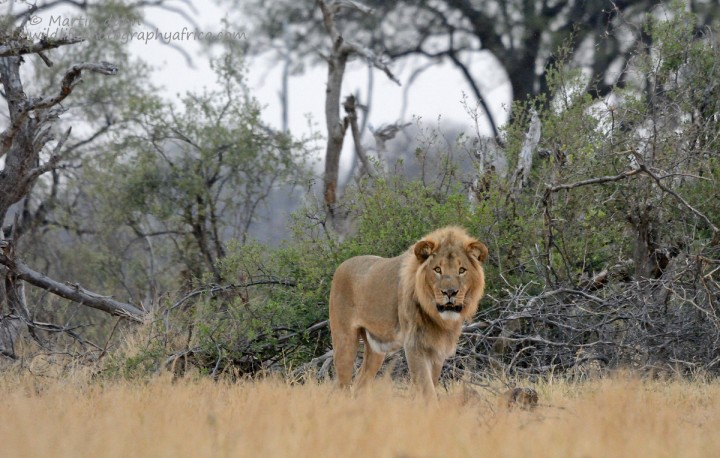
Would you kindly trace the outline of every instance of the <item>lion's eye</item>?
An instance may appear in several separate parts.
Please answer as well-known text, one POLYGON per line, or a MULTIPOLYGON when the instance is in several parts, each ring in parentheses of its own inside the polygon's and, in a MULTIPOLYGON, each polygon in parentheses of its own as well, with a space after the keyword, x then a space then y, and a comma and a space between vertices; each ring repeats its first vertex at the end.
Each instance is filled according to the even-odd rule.
POLYGON ((441 273, 442 269, 439 267, 435 267, 434 270, 437 273, 441 273))
POLYGON ((462 274, 466 272, 466 269, 462 267, 459 270, 459 274, 462 274))

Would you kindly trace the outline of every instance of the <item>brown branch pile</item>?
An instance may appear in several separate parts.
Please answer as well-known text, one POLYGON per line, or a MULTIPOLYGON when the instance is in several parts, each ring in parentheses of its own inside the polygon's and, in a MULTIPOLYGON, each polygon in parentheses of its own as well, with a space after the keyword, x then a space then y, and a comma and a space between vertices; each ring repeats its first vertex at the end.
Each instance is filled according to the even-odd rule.
POLYGON ((530 376, 562 373, 568 371, 576 375, 585 375, 599 369, 628 368, 642 372, 683 374, 720 374, 720 316, 717 311, 720 304, 720 259, 678 257, 658 280, 616 283, 596 291, 561 288, 530 295, 526 288, 517 288, 514 294, 484 310, 479 317, 487 322, 481 329, 465 329, 455 359, 448 362, 447 373, 479 372, 489 368, 499 369, 509 374, 530 376))

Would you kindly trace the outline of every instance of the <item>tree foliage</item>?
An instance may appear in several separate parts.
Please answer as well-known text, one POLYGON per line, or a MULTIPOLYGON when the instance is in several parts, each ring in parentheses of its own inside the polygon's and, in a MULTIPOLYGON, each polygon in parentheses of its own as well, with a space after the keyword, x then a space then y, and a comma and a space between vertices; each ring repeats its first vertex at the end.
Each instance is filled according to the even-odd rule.
POLYGON ((134 133, 123 132, 117 135, 110 151, 95 164, 91 172, 94 194, 103 196, 104 201, 99 204, 106 213, 102 219, 127 228, 138 238, 169 239, 176 248, 175 256, 183 265, 189 278, 201 279, 208 272, 217 283, 223 280, 218 264, 226 255, 226 242, 232 239, 246 241, 251 226, 259 217, 259 212, 271 193, 280 185, 294 185, 302 182, 305 176, 306 151, 301 143, 293 141, 288 135, 265 128, 260 119, 260 106, 249 95, 244 83, 241 64, 228 55, 214 63, 218 78, 219 90, 185 95, 179 108, 160 100, 151 104, 132 125, 134 133))

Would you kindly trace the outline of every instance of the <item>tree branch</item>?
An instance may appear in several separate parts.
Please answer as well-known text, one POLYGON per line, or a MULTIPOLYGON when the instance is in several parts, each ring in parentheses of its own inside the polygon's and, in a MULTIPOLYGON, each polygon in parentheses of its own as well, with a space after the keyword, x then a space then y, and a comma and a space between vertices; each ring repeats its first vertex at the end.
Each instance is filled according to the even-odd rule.
POLYGON ((85 41, 85 39, 81 37, 70 37, 55 39, 50 39, 44 36, 39 42, 31 43, 24 43, 16 41, 9 44, 0 45, 0 57, 17 56, 27 54, 40 53, 45 50, 57 48, 61 46, 74 44, 85 41))
POLYGON ((619 181, 628 177, 642 173, 647 175, 654 180, 660 189, 673 197, 694 214, 705 222, 712 231, 713 235, 712 241, 713 245, 720 244, 720 229, 711 221, 709 217, 698 210, 694 207, 676 192, 664 185, 661 181, 663 177, 659 177, 649 169, 646 165, 641 163, 638 168, 627 171, 615 176, 606 176, 594 178, 570 184, 564 184, 553 186, 547 184, 546 191, 546 195, 565 189, 567 190, 587 185, 600 184, 619 181))
POLYGON ((19 279, 64 298, 105 312, 114 315, 127 317, 137 322, 144 322, 146 312, 130 304, 116 301, 109 297, 96 294, 83 288, 77 284, 70 285, 61 283, 33 270, 23 263, 17 260, 8 258, 5 253, 9 243, 3 240, 0 244, 0 264, 4 265, 19 279))
POLYGON ((704 214, 695 208, 677 193, 663 184, 662 183, 659 177, 649 170, 645 164, 640 164, 639 169, 644 173, 651 177, 656 183, 660 189, 674 197, 677 200, 684 206, 694 214, 700 218, 710 227, 713 232, 713 236, 712 241, 714 245, 720 244, 720 229, 704 214))
POLYGON ((470 86, 487 117, 488 122, 493 133, 493 136, 500 145, 504 145, 501 136, 492 114, 487 103, 474 79, 466 65, 462 63, 456 54, 456 50, 451 47, 447 52, 447 54, 455 65, 459 68, 465 78, 466 81, 470 86))
POLYGON ((360 131, 358 125, 355 98, 352 94, 346 98, 343 106, 347 114, 348 122, 350 126, 357 155, 361 162, 363 167, 362 173, 366 174, 371 177, 373 176, 372 170, 366 153, 362 145, 360 131))
POLYGON ((28 111, 52 107, 63 101, 71 93, 74 88, 80 81, 81 73, 85 70, 106 75, 115 75, 118 71, 118 67, 113 64, 106 62, 98 63, 82 63, 73 65, 69 71, 65 75, 62 80, 60 92, 56 96, 42 98, 29 103, 25 110, 28 111))
POLYGON ((28 171, 25 177, 23 177, 23 182, 22 186, 28 185, 37 179, 41 175, 58 167, 58 164, 61 158, 60 151, 67 140, 72 130, 71 126, 59 141, 53 150, 50 158, 47 162, 36 167, 28 171))
POLYGON ((173 310, 192 298, 202 294, 208 294, 212 296, 222 293, 240 290, 253 286, 268 285, 276 285, 288 287, 295 287, 296 285, 294 280, 271 277, 265 278, 258 278, 239 285, 232 284, 224 286, 215 285, 215 286, 197 289, 187 294, 168 308, 168 311, 173 310))
POLYGON ((601 184, 611 182, 615 182, 643 172, 639 167, 638 169, 629 170, 615 176, 606 176, 598 177, 570 184, 562 184, 554 186, 547 185, 547 192, 556 192, 562 190, 567 190, 588 185, 601 184))
POLYGON ((364 58, 376 68, 384 72, 388 78, 399 86, 401 86, 400 82, 394 75, 387 65, 380 56, 377 56, 371 49, 345 39, 345 45, 349 47, 352 52, 364 58))

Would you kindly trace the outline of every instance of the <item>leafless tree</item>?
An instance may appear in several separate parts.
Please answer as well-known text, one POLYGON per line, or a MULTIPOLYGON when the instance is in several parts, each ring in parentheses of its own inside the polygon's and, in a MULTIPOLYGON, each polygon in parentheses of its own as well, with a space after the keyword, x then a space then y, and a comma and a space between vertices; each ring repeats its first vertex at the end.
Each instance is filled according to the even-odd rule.
MULTIPOLYGON (((61 167, 63 148, 71 132, 69 128, 58 140, 53 132, 53 124, 65 112, 62 103, 81 81, 82 73, 94 73, 102 75, 114 75, 119 71, 116 66, 107 62, 74 64, 66 71, 55 94, 44 96, 29 96, 25 91, 20 71, 25 59, 36 56, 51 67, 52 63, 46 52, 51 49, 80 42, 82 38, 41 39, 34 42, 28 39, 23 32, 23 22, 15 30, 0 37, 0 77, 4 90, 3 96, 9 115, 9 123, 0 136, 0 155, 4 160, 4 166, 0 174, 0 221, 5 220, 11 207, 27 195, 35 182, 43 175, 61 167)), ((18 320, 30 323, 30 319, 24 299, 23 281, 65 298, 116 315, 123 316, 139 321, 143 320, 144 312, 140 308, 86 290, 77 284, 64 284, 51 279, 27 266, 16 251, 17 241, 16 225, 13 226, 9 239, 4 237, 0 246, 0 262, 3 266, 5 293, 2 299, 11 313, 2 317, 3 343, 11 345, 2 349, 4 354, 13 355, 12 345, 19 329, 18 320)))

